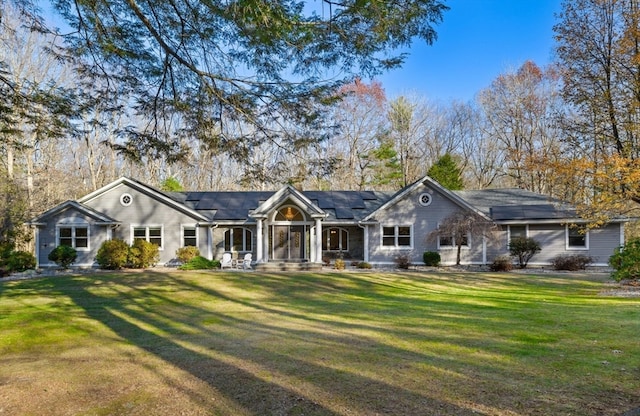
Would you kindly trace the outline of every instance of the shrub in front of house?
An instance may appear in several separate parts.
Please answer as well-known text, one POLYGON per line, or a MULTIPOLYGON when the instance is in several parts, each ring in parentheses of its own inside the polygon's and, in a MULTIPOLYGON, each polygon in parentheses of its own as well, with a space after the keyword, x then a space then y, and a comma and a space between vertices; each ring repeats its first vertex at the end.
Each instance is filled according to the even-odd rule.
POLYGON ((68 269, 70 265, 74 263, 77 257, 77 251, 73 247, 62 245, 53 249, 48 255, 48 259, 64 269, 68 269))
POLYGON ((394 261, 398 269, 402 269, 405 270, 409 269, 411 265, 410 257, 407 255, 399 255, 394 258, 394 261))
POLYGON ((335 259, 334 264, 335 269, 340 270, 344 270, 346 266, 346 264, 344 260, 340 258, 336 258, 338 259, 335 259))
POLYGON ((616 249, 616 250, 609 260, 609 265, 614 269, 612 276, 616 281, 627 280, 640 280, 640 239, 632 239, 623 246, 616 249))
POLYGON ((143 269, 155 266, 159 260, 159 246, 142 239, 136 239, 129 250, 128 263, 129 267, 134 268, 143 268, 143 269))
POLYGON ((370 263, 362 261, 362 262, 357 263, 356 267, 360 269, 372 269, 372 265, 370 263))
POLYGON ((526 268, 528 263, 533 256, 541 250, 541 246, 537 241, 532 238, 524 237, 518 237, 512 239, 509 245, 509 251, 512 256, 517 258, 519 268, 523 269, 526 268))
POLYGON ((423 261, 426 266, 430 266, 432 267, 439 266, 441 261, 441 257, 439 253, 437 252, 432 251, 428 251, 423 253, 423 261))
POLYGON ((178 267, 178 269, 183 270, 199 270, 216 269, 220 267, 220 262, 217 260, 209 260, 206 258, 199 255, 192 258, 187 262, 178 267))
POLYGON ((104 241, 98 250, 96 257, 96 260, 100 268, 104 269, 115 270, 120 269, 126 266, 129 254, 129 245, 123 240, 115 239, 113 240, 104 241))
POLYGON ((572 271, 584 270, 587 266, 593 262, 593 260, 591 257, 584 255, 560 255, 552 259, 552 266, 555 270, 572 271))
POLYGON ((36 261, 35 257, 31 253, 24 251, 12 251, 9 255, 6 265, 9 272, 22 272, 30 269, 34 269, 36 265, 36 261))
POLYGON ((498 272, 504 272, 513 270, 513 265, 512 260, 510 256, 497 256, 494 260, 489 267, 491 271, 498 272))
POLYGON ((197 247, 193 246, 189 246, 185 247, 182 247, 176 250, 176 257, 181 263, 185 264, 189 262, 196 257, 201 255, 200 251, 197 247))

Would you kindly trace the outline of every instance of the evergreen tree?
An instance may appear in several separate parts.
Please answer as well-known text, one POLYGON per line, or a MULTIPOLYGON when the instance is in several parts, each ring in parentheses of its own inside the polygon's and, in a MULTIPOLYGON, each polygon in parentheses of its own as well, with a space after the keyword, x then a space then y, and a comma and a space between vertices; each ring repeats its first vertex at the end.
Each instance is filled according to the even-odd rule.
POLYGON ((435 180, 444 187, 450 190, 462 190, 464 186, 461 174, 461 170, 452 156, 448 152, 437 161, 427 172, 428 176, 435 180))
MULTIPOLYGON (((300 127, 317 123, 325 113, 323 105, 332 102, 335 89, 359 76, 369 78, 402 65, 409 47, 419 38, 430 45, 436 38, 435 26, 448 8, 441 0, 426 0, 391 2, 346 0, 338 2, 330 1, 253 0, 241 1, 144 1, 110 0, 92 1, 50 0, 51 6, 62 15, 71 30, 64 34, 68 55, 73 58, 83 74, 94 79, 93 84, 130 99, 135 111, 149 122, 141 126, 133 126, 120 133, 129 140, 127 149, 133 154, 155 150, 169 152, 176 151, 178 138, 184 135, 206 138, 239 160, 246 160, 252 149, 264 141, 276 140, 285 133, 288 122, 300 127)), ((40 5, 34 0, 12 0, 27 12, 40 5)), ((295 137, 291 136, 285 148, 296 149, 295 137)))

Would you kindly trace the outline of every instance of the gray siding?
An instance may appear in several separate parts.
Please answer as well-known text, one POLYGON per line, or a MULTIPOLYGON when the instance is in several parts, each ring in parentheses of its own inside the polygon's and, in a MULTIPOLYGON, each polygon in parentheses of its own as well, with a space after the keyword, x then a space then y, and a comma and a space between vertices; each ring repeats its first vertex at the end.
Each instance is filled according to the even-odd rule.
POLYGON ((95 256, 99 247, 108 237, 108 227, 97 224, 94 219, 79 212, 74 209, 67 209, 55 215, 50 216, 46 222, 46 227, 38 228, 38 263, 40 267, 57 267, 57 265, 47 259, 52 250, 57 246, 56 231, 59 226, 85 225, 89 227, 89 245, 88 249, 78 249, 76 262, 72 265, 78 267, 91 267, 95 265, 95 256))
MULTIPOLYGON (((436 229, 438 224, 453 212, 463 209, 447 197, 426 186, 422 186, 409 193, 395 204, 380 212, 375 218, 380 225, 369 225, 369 234, 370 262, 380 264, 393 264, 395 256, 402 255, 409 255, 413 264, 422 264, 424 251, 439 251, 443 264, 455 264, 457 248, 438 248, 436 239, 428 239, 427 236, 436 229), (381 226, 392 226, 394 225, 404 226, 408 225, 412 226, 412 249, 397 249, 382 247, 381 226), (422 206, 419 202, 419 196, 425 192, 429 192, 432 196, 432 203, 427 206, 422 206)), ((461 264, 482 263, 482 240, 478 238, 472 238, 468 248, 463 248, 461 254, 461 264)))
MULTIPOLYGON (((203 217, 170 200, 166 200, 152 191, 146 192, 138 191, 135 184, 121 183, 98 194, 92 194, 90 199, 82 202, 88 207, 120 222, 120 226, 103 225, 92 217, 92 210, 77 210, 71 207, 41 220, 47 225, 38 229, 38 262, 42 267, 55 266, 46 258, 56 245, 56 230, 59 224, 87 224, 89 228, 89 250, 79 249, 76 266, 95 266, 95 256, 100 245, 109 238, 119 238, 131 244, 133 238, 132 226, 161 227, 163 247, 160 252, 160 265, 174 262, 176 250, 183 245, 183 226, 197 227, 197 242, 202 256, 220 259, 224 251, 224 234, 229 228, 244 227, 252 231, 252 253, 256 258, 257 242, 256 224, 248 218, 234 226, 221 225, 212 228, 208 225, 196 226, 203 217), (131 204, 126 206, 121 203, 121 197, 124 193, 131 195, 131 204)), ((439 251, 443 264, 455 264, 458 247, 438 247, 437 238, 427 238, 446 217, 457 211, 466 209, 456 203, 449 193, 432 188, 425 182, 414 189, 385 209, 378 212, 371 220, 374 224, 367 225, 368 262, 380 265, 393 265, 397 255, 408 255, 413 264, 422 264, 422 256, 425 251, 439 251), (410 226, 412 239, 410 247, 383 247, 381 231, 383 226, 410 226), (420 203, 420 195, 426 192, 431 195, 431 203, 425 206, 420 203)), ((553 258, 559 255, 582 254, 590 256, 596 265, 606 265, 609 257, 620 243, 623 228, 617 223, 589 231, 588 249, 567 249, 566 226, 562 224, 529 224, 528 236, 537 240, 543 250, 532 258, 530 265, 549 265, 553 258)), ((491 263, 496 257, 508 254, 508 226, 503 226, 491 239, 486 239, 486 257, 483 253, 483 238, 471 236, 468 247, 461 249, 461 264, 474 264, 491 263)), ((324 229, 335 226, 347 230, 349 237, 349 248, 344 257, 348 260, 361 260, 365 258, 365 232, 353 221, 348 225, 323 225, 324 229)), ((324 252, 322 257, 335 257, 336 252, 324 252)), ((265 223, 264 235, 268 238, 269 223, 265 223)), ((247 252, 241 250, 236 256, 241 257, 247 252)), ((307 237, 307 256, 311 243, 307 237)), ((308 222, 307 229, 314 226, 314 222, 308 222)))
MULTIPOLYGON (((163 246, 160 251, 160 259, 159 264, 165 264, 175 261, 176 250, 182 246, 182 225, 195 225, 196 219, 146 194, 122 184, 84 203, 88 206, 111 217, 120 220, 121 224, 114 232, 113 238, 122 239, 128 243, 132 243, 132 226, 162 226, 162 238, 163 246), (123 193, 128 193, 133 197, 130 206, 123 206, 120 202, 120 198, 123 193)), ((206 228, 199 228, 198 233, 198 244, 201 249, 201 254, 206 256, 207 233, 206 228)))
POLYGON ((530 262, 531 265, 548 265, 556 257, 562 255, 584 255, 592 257, 595 265, 606 265, 609 258, 613 253, 614 248, 620 244, 621 230, 620 224, 610 224, 598 229, 589 230, 589 245, 588 249, 574 249, 567 248, 566 239, 566 226, 563 224, 553 224, 549 225, 529 225, 529 236, 539 242, 541 246, 541 251, 532 258, 530 262))

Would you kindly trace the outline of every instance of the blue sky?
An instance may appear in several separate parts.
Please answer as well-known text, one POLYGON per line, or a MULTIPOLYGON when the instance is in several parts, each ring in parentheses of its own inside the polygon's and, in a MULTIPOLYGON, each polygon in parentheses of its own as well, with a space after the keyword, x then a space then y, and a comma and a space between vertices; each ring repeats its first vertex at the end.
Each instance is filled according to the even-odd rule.
MULTIPOLYGON (((547 65, 553 58, 553 26, 556 22, 555 14, 561 11, 561 0, 441 0, 451 8, 444 15, 444 19, 436 28, 438 38, 432 46, 421 40, 415 40, 402 67, 377 78, 382 84, 389 99, 404 95, 418 95, 433 101, 447 102, 451 100, 469 101, 481 90, 488 87, 498 75, 518 68, 528 59, 541 66, 547 65)), ((60 25, 59 19, 53 19, 60 25)))
POLYGON ((431 101, 472 100, 475 94, 489 86, 498 75, 517 68, 529 59, 543 67, 552 61, 554 44, 552 27, 556 22, 555 15, 561 11, 561 0, 444 0, 451 10, 445 12, 443 22, 436 27, 439 39, 431 46, 417 40, 409 51, 410 55, 402 67, 377 78, 385 89, 389 100, 403 94, 423 96, 431 101))

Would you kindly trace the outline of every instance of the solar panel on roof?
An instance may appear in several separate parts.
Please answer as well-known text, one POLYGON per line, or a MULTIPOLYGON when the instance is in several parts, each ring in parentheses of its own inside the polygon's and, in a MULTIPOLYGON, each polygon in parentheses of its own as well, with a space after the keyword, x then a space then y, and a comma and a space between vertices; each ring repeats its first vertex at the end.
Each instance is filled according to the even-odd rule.
POLYGON ((217 209, 214 219, 217 220, 241 220, 247 218, 247 211, 242 209, 225 208, 217 209))
POLYGON ((492 217, 496 220, 521 219, 552 219, 563 218, 572 214, 571 212, 564 210, 560 210, 555 206, 551 204, 541 204, 537 205, 524 205, 502 206, 496 206, 491 208, 492 217))
POLYGON ((370 191, 360 191, 359 193, 361 198, 364 200, 374 200, 378 199, 374 192, 370 191))
POLYGON ((336 207, 335 210, 335 214, 337 219, 353 219, 354 217, 352 210, 348 208, 340 208, 336 207))
POLYGON ((202 209, 206 210, 211 209, 217 209, 218 205, 216 203, 217 201, 214 195, 215 194, 208 193, 204 193, 199 201, 196 206, 196 209, 202 209))
POLYGON ((188 201, 195 201, 199 200, 202 196, 203 192, 188 192, 185 200, 188 201))
POLYGON ((498 206, 491 208, 491 214, 493 219, 497 220, 516 219, 520 219, 524 218, 524 212, 521 206, 498 206))
POLYGON ((324 209, 329 209, 335 207, 335 203, 334 202, 331 194, 327 192, 328 193, 323 193, 318 195, 318 204, 319 208, 324 209))

